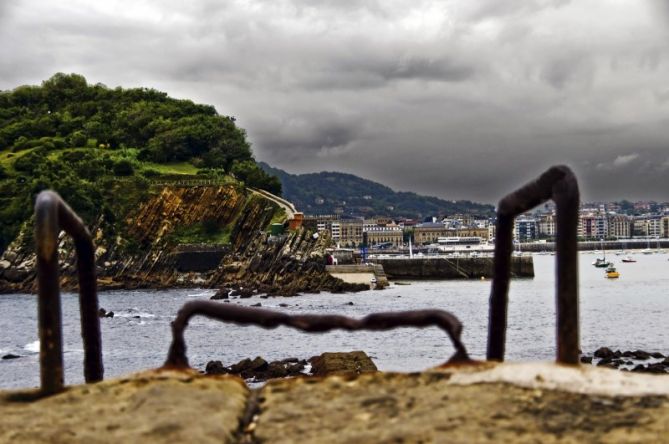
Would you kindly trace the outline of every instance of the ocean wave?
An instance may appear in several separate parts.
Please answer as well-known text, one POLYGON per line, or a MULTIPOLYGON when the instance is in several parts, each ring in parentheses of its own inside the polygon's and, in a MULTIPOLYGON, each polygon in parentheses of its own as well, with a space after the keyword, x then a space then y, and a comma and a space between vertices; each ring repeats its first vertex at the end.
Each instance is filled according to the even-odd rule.
POLYGON ((24 350, 29 351, 27 352, 38 353, 40 350, 40 340, 36 340, 34 341, 29 343, 24 346, 24 350))
POLYGON ((191 293, 187 294, 187 297, 192 298, 209 298, 216 293, 215 292, 214 290, 206 290, 208 291, 204 291, 196 293, 191 293))
POLYGON ((129 318, 155 318, 157 315, 147 312, 140 311, 137 309, 129 309, 119 312, 114 312, 114 317, 129 318))

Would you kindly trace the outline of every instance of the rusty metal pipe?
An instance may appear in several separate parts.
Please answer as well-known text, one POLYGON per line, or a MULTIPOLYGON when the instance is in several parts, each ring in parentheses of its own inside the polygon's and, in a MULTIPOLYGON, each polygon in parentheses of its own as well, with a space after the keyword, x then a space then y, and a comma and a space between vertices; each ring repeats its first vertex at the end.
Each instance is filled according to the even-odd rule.
POLYGON ((578 364, 579 334, 578 307, 578 262, 577 239, 579 192, 576 177, 567 166, 553 166, 536 179, 503 198, 498 204, 497 229, 495 243, 495 260, 493 280, 490 298, 487 360, 504 361, 505 348, 511 257, 513 249, 512 237, 513 223, 515 217, 550 199, 555 200, 557 211, 557 234, 556 238, 557 266, 556 300, 557 308, 557 346, 556 359, 558 363, 578 364))
POLYGON ((77 254, 77 264, 79 284, 79 296, 81 319, 81 328, 84 350, 84 375, 87 383, 97 382, 103 379, 103 369, 95 271, 94 248, 90 234, 79 217, 62 199, 56 192, 46 190, 37 195, 35 206, 35 233, 37 260, 38 302, 38 315, 40 347, 41 392, 48 395, 62 391, 64 382, 63 368, 61 304, 60 297, 58 259, 58 237, 61 229, 72 236, 77 254))
POLYGON ((188 302, 181 308, 172 324, 173 339, 168 352, 165 366, 184 368, 189 366, 184 335, 184 331, 191 317, 201 315, 214 319, 240 325, 254 325, 269 329, 284 326, 292 327, 302 331, 319 333, 337 329, 350 331, 365 330, 387 330, 399 327, 419 327, 438 326, 448 334, 456 350, 449 362, 465 362, 470 361, 467 351, 461 340, 462 324, 453 314, 440 310, 425 310, 379 313, 369 315, 361 319, 355 319, 337 315, 294 315, 263 309, 237 306, 202 300, 188 302))

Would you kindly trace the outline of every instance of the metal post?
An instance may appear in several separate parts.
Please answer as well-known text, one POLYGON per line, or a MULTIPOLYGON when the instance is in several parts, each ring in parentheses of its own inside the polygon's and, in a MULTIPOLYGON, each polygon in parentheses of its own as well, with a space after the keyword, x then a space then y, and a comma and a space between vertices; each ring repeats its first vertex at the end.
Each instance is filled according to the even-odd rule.
POLYGON ((94 248, 90 234, 79 217, 54 191, 43 191, 37 197, 35 207, 35 236, 37 251, 38 309, 40 346, 41 392, 47 395, 62 391, 64 382, 63 373, 61 308, 58 269, 58 238, 61 228, 73 238, 77 255, 77 264, 79 284, 79 295, 81 319, 81 331, 84 349, 84 375, 87 383, 100 381, 103 377, 100 325, 98 315, 98 301, 96 287, 94 248))
POLYGON ((556 302, 557 308, 557 349, 556 358, 559 363, 578 364, 579 334, 578 307, 578 266, 577 237, 579 194, 577 181, 572 171, 567 166, 556 166, 550 168, 538 178, 505 197, 499 202, 495 248, 495 258, 494 275, 490 299, 487 360, 504 361, 506 333, 508 294, 512 249, 512 231, 514 218, 551 198, 555 201, 557 209, 557 234, 556 238, 557 264, 556 302))

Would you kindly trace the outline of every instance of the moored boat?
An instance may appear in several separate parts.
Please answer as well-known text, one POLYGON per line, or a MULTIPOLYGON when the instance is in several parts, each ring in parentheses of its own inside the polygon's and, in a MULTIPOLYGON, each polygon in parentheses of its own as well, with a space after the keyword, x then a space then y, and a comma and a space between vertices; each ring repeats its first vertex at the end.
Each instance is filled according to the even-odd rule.
POLYGON ((611 263, 604 258, 596 258, 596 260, 591 264, 598 268, 603 268, 608 267, 611 263))
POLYGON ((607 267, 605 276, 610 279, 619 278, 620 276, 620 274, 613 265, 611 265, 607 267))
POLYGON ((622 262, 627 263, 633 263, 637 262, 634 258, 629 255, 622 259, 622 262))

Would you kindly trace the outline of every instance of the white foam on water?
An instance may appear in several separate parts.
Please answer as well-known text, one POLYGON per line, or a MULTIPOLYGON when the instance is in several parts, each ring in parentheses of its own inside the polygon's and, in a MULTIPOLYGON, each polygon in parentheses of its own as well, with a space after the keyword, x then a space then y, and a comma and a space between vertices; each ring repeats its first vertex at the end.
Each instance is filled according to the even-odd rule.
POLYGON ((40 350, 40 340, 37 340, 27 344, 24 346, 24 350, 29 351, 27 352, 38 353, 40 350))
POLYGON ((204 291, 196 293, 191 293, 187 294, 187 297, 192 298, 209 298, 216 293, 212 290, 206 290, 208 291, 204 291))
POLYGON ((132 309, 129 310, 124 312, 114 312, 114 317, 127 318, 135 318, 139 316, 141 318, 152 318, 156 317, 154 314, 146 312, 142 312, 138 310, 132 309))

